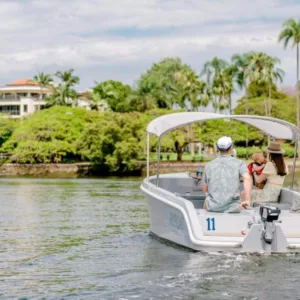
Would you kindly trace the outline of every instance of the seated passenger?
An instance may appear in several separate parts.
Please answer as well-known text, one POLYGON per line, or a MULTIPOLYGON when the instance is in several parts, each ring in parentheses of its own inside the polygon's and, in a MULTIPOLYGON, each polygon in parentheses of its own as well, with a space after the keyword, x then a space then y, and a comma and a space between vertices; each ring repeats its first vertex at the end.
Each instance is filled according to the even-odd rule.
POLYGON ((220 152, 220 156, 208 163, 205 169, 202 189, 207 195, 204 206, 208 211, 221 212, 239 212, 240 208, 250 206, 252 182, 251 177, 248 171, 247 166, 243 161, 231 156, 232 150, 232 141, 230 137, 224 136, 218 140, 217 145, 220 152), (240 198, 240 177, 243 177, 244 181, 245 200, 241 203, 240 198))
POLYGON ((271 141, 268 146, 265 150, 268 154, 268 160, 260 176, 256 170, 254 173, 255 182, 259 183, 264 182, 262 181, 267 180, 265 185, 262 190, 253 190, 251 194, 251 201, 257 203, 274 202, 278 202, 281 189, 283 185, 285 177, 288 173, 288 169, 284 161, 283 156, 284 151, 281 147, 279 143, 271 141))
POLYGON ((263 168, 265 167, 266 161, 265 157, 264 157, 263 153, 257 153, 259 152, 252 154, 252 158, 253 162, 251 162, 248 166, 248 170, 253 180, 253 184, 259 189, 263 189, 264 186, 266 182, 266 180, 262 181, 264 182, 258 183, 256 182, 253 174, 256 171, 258 175, 262 174, 263 168))

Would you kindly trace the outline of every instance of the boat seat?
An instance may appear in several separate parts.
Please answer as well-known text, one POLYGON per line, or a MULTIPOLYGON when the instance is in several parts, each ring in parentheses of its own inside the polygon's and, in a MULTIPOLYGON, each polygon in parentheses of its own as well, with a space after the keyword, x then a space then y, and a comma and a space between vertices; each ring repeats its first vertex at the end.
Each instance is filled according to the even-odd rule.
POLYGON ((179 196, 187 200, 188 200, 194 204, 195 209, 202 209, 203 207, 206 196, 205 193, 201 192, 200 192, 193 194, 189 193, 183 194, 179 194, 179 196))

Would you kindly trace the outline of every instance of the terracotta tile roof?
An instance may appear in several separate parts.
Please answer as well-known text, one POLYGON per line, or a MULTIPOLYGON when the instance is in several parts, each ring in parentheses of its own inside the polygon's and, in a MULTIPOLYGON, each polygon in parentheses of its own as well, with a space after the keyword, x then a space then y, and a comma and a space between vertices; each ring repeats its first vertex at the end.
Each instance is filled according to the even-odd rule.
POLYGON ((39 84, 31 79, 23 79, 19 80, 12 82, 6 85, 9 86, 25 86, 23 85, 30 86, 38 86, 39 84))

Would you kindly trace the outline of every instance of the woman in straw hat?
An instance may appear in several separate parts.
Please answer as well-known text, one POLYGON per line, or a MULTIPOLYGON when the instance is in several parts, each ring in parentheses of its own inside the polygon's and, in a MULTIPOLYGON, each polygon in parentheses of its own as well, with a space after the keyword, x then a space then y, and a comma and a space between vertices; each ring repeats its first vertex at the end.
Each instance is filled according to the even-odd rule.
POLYGON ((260 203, 265 202, 278 202, 281 189, 283 185, 285 177, 288 173, 288 169, 284 161, 283 157, 284 151, 278 142, 270 141, 267 148, 265 150, 268 154, 268 160, 260 176, 254 169, 254 175, 256 183, 260 183, 267 180, 265 185, 262 190, 253 190, 251 194, 251 201, 260 203))

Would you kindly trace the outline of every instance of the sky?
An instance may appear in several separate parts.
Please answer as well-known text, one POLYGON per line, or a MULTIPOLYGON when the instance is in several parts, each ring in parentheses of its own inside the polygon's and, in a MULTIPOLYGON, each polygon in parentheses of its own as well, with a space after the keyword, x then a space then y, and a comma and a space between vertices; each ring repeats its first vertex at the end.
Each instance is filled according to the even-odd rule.
POLYGON ((0 34, 1 38, 0 57, 0 85, 24 78, 31 78, 39 72, 54 73, 58 70, 73 68, 81 80, 78 91, 93 87, 95 83, 110 79, 117 80, 133 85, 152 64, 166 57, 178 57, 191 66, 197 73, 201 72, 204 63, 216 56, 229 60, 232 54, 250 51, 262 51, 281 59, 281 67, 286 73, 282 86, 295 85, 296 67, 296 48, 284 50, 282 45, 277 42, 282 23, 286 18, 300 18, 300 0, 139 0, 0 0, 0 34))

